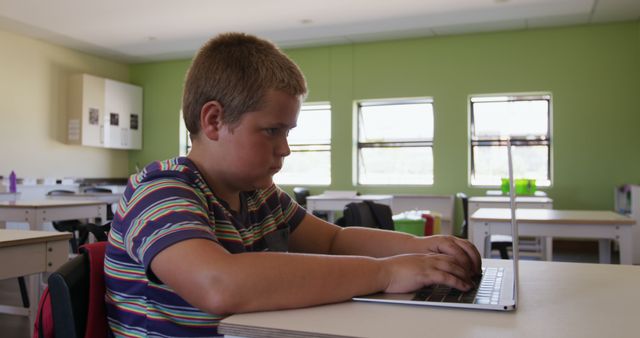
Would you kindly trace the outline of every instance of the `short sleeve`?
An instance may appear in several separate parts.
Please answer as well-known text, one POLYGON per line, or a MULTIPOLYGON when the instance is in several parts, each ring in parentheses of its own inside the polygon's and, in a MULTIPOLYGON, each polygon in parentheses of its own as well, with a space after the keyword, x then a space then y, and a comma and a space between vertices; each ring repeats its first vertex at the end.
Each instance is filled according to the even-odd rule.
POLYGON ((159 284, 160 282, 150 269, 151 262, 158 253, 170 246, 183 240, 199 238, 208 239, 218 242, 215 233, 215 225, 209 219, 207 209, 206 199, 198 194, 194 189, 186 184, 174 179, 166 179, 162 180, 155 180, 139 187, 129 201, 130 207, 123 220, 130 225, 123 235, 123 241, 128 255, 135 261, 144 266, 148 279, 159 284))
POLYGON ((305 209, 303 208, 295 201, 285 192, 283 190, 276 186, 278 198, 283 211, 284 219, 285 222, 288 226, 292 233, 302 221, 307 213, 305 209))

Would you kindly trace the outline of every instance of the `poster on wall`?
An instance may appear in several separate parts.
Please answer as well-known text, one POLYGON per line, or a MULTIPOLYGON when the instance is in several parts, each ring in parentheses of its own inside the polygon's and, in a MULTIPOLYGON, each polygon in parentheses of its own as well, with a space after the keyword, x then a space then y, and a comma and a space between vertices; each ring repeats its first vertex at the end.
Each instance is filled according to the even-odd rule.
POLYGON ((89 115, 88 120, 90 125, 98 125, 99 123, 99 109, 97 108, 89 108, 89 115))
POLYGON ((138 130, 138 114, 131 114, 130 117, 130 129, 133 130, 138 130))
POLYGON ((112 113, 114 112, 110 113, 110 125, 113 126, 119 126, 119 115, 116 113, 112 113))

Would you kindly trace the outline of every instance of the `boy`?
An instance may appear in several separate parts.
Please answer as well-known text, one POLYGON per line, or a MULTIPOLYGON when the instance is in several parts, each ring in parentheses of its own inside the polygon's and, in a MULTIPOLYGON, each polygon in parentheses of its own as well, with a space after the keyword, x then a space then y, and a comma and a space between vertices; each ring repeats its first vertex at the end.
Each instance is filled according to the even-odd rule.
POLYGON ((105 263, 109 325, 116 336, 215 336, 219 319, 231 313, 294 308, 348 300, 353 296, 379 292, 408 292, 433 283, 444 283, 466 291, 472 286, 472 277, 480 272, 480 255, 470 242, 445 236, 419 238, 405 234, 359 227, 341 228, 308 214, 272 182, 272 176, 281 168, 283 160, 290 152, 286 136, 295 126, 301 103, 306 93, 305 81, 298 67, 271 43, 246 34, 230 33, 211 39, 197 54, 186 77, 183 101, 183 115, 194 145, 188 156, 150 164, 139 174, 132 176, 113 222, 105 263))

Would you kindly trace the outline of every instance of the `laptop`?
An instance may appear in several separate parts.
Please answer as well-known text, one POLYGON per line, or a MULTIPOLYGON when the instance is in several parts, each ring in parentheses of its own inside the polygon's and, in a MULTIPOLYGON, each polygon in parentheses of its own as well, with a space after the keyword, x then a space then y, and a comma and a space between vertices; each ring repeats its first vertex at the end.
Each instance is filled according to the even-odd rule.
POLYGON ((483 261, 483 274, 477 288, 464 292, 442 285, 436 285, 423 288, 411 293, 399 294, 383 293, 354 297, 353 301, 360 301, 382 303, 458 308, 501 311, 512 311, 516 310, 518 294, 518 265, 519 257, 518 228, 515 216, 515 185, 514 187, 511 141, 507 139, 508 168, 510 191, 511 224, 513 241, 513 260, 493 260, 483 261))

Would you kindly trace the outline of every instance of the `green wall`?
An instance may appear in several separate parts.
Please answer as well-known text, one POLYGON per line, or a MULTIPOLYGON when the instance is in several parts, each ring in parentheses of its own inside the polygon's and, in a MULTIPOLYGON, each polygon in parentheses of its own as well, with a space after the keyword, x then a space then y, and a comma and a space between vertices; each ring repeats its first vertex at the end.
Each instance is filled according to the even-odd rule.
MULTIPOLYGON (((625 183, 640 183, 640 21, 613 24, 401 40, 287 50, 306 75, 310 90, 308 101, 330 101, 333 109, 332 132, 332 189, 356 189, 363 193, 382 193, 451 194, 462 190, 472 195, 482 195, 484 190, 468 187, 467 169, 468 147, 467 99, 472 94, 527 92, 551 92, 553 96, 552 128, 553 164, 553 186, 545 191, 554 199, 555 208, 613 209, 613 186, 625 183), (352 186, 353 122, 353 100, 364 99, 433 96, 435 108, 435 138, 434 142, 435 184, 428 187, 356 187, 352 186)), ((144 149, 130 154, 130 166, 176 155, 178 151, 178 117, 183 79, 190 60, 132 65, 131 81, 145 88, 144 149)), ((320 192, 327 187, 313 187, 313 192, 320 192)))

